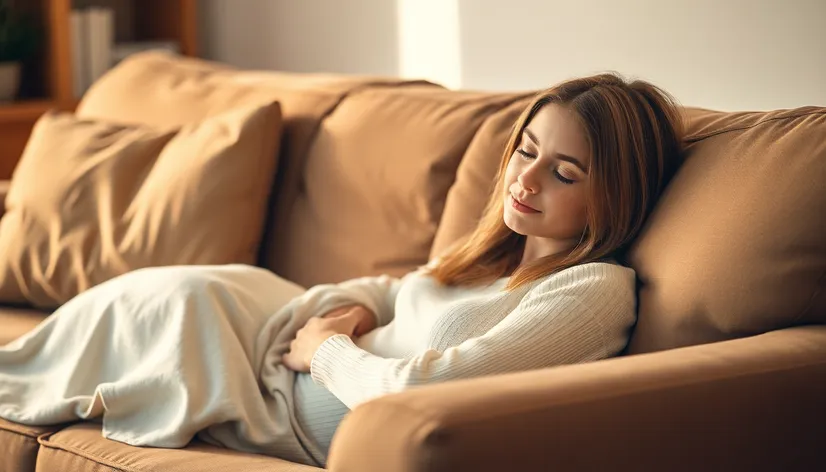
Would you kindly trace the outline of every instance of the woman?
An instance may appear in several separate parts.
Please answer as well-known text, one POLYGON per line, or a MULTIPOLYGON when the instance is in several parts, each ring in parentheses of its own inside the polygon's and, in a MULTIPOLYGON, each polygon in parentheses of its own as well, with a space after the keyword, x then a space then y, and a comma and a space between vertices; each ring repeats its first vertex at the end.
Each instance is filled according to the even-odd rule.
POLYGON ((303 290, 264 270, 245 266, 174 267, 137 270, 78 295, 31 333, 0 350, 0 417, 31 424, 102 417, 104 436, 132 444, 179 448, 195 436, 215 444, 323 466, 335 427, 348 409, 381 395, 429 383, 589 361, 616 356, 626 344, 635 319, 635 274, 615 261, 638 232, 679 163, 681 127, 673 99, 653 85, 606 74, 568 81, 539 94, 516 123, 499 171, 496 189, 478 226, 464 243, 404 278, 368 277, 303 290))

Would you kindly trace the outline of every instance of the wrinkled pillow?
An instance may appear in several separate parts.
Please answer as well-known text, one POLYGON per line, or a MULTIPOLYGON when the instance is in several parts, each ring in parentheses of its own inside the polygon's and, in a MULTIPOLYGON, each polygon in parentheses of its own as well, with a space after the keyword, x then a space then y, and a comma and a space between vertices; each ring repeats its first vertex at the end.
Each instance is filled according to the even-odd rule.
POLYGON ((149 266, 242 263, 254 264, 260 243, 267 202, 277 164, 282 122, 279 103, 239 108, 197 123, 174 129, 159 129, 76 118, 73 114, 49 112, 38 121, 11 180, 5 213, 0 221, 0 303, 29 304, 42 308, 55 308, 86 289, 129 271, 149 266))
POLYGON ((640 279, 638 321, 629 345, 628 353, 637 354, 745 337, 800 325, 826 323, 826 191, 826 108, 804 107, 796 109, 761 112, 725 112, 697 109, 686 109, 687 126, 685 160, 629 253, 629 261, 640 279))

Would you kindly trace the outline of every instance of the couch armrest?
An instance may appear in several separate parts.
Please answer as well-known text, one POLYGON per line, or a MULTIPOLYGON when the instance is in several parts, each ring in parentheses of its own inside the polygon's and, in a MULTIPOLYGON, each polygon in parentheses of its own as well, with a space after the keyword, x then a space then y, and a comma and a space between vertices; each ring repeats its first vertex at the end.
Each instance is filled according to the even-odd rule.
POLYGON ((454 382, 420 388, 374 400, 356 408, 343 421, 332 443, 328 466, 333 471, 374 471, 631 470, 697 471, 704 470, 826 470, 826 326, 810 326, 775 331, 755 337, 550 369, 454 382))
POLYGON ((0 217, 1 219, 5 212, 5 200, 9 190, 10 182, 9 180, 0 180, 0 217))

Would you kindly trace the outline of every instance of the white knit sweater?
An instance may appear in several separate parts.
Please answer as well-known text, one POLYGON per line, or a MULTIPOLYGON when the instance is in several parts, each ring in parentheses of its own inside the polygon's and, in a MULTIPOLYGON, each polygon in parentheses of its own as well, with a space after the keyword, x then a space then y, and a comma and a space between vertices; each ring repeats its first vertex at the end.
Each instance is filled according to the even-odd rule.
POLYGON ((381 395, 401 391, 409 387, 436 382, 598 360, 616 355, 624 348, 635 320, 635 274, 632 269, 611 263, 589 263, 570 268, 511 291, 504 291, 508 278, 502 278, 485 287, 443 287, 424 272, 424 267, 400 279, 385 276, 359 278, 339 284, 319 285, 293 303, 311 302, 321 312, 350 303, 362 303, 377 314, 379 328, 354 341, 345 335, 334 335, 322 344, 312 360, 311 374, 315 382, 325 387, 350 408, 381 395))

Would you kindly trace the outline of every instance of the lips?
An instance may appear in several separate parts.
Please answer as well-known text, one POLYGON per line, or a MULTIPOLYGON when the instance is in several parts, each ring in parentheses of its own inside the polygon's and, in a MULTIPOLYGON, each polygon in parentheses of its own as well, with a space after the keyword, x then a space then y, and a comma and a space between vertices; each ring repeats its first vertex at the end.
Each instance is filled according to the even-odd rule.
POLYGON ((515 197, 511 193, 512 206, 517 210, 524 213, 540 213, 540 211, 522 202, 515 197))

